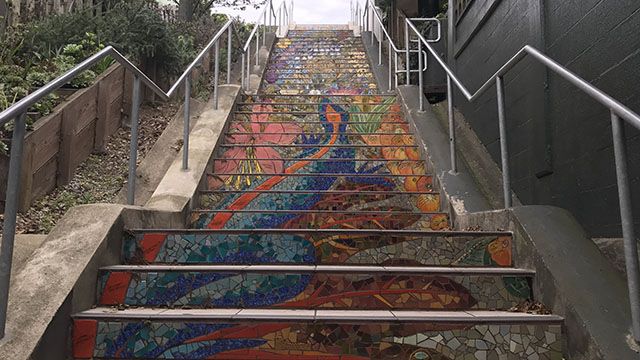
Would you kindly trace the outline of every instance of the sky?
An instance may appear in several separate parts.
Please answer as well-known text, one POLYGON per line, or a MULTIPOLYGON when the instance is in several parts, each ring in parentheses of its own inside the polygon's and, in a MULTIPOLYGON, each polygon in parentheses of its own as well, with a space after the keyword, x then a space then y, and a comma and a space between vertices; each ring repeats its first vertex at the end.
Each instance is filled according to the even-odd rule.
MULTIPOLYGON (((294 0, 294 22, 302 24, 347 24, 350 17, 350 0, 294 0)), ((233 15, 234 16, 238 15, 246 21, 255 21, 261 9, 248 8, 244 11, 224 9, 214 9, 217 11, 233 15)), ((281 1, 274 0, 274 8, 277 12, 276 6, 280 7, 281 1)), ((291 0, 287 0, 288 5, 291 0)))

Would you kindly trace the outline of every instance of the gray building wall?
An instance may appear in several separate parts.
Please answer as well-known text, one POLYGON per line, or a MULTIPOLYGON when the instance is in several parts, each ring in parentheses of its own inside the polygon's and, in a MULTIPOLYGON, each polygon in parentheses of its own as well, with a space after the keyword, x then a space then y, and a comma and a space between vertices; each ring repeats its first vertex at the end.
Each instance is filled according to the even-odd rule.
MULTIPOLYGON (((513 187, 523 203, 555 205, 570 210, 593 237, 617 237, 621 234, 610 122, 608 111, 562 79, 529 59, 521 64, 505 77, 509 144, 510 149, 513 187)), ((635 110, 640 111, 640 4, 638 0, 583 0, 577 1, 555 0, 474 0, 461 18, 451 25, 453 46, 449 53, 450 61, 468 88, 475 92, 502 65, 527 43, 537 47, 568 68, 635 110)), ((500 159, 495 88, 475 103, 469 105, 459 93, 455 102, 498 164, 500 159)), ((637 227, 640 232, 640 132, 627 126, 628 148, 637 227)))

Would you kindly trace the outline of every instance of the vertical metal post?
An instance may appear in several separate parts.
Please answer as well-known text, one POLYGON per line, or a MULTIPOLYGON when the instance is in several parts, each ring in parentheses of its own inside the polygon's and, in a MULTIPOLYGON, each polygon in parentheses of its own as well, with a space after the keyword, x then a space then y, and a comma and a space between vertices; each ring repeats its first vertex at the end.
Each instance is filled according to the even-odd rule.
POLYGON ((219 99, 219 73, 220 61, 219 57, 220 53, 220 41, 218 40, 215 44, 215 52, 214 81, 214 109, 216 110, 218 109, 219 99))
POLYGON ((393 79, 394 67, 392 63, 393 58, 392 57, 392 50, 393 52, 392 44, 391 40, 388 39, 388 56, 389 76, 389 83, 388 90, 390 93, 393 89, 393 79))
POLYGON ((447 76, 447 91, 448 109, 449 131, 450 136, 449 137, 451 157, 451 170, 454 174, 458 172, 457 165, 456 140, 455 116, 454 109, 454 97, 452 80, 450 76, 447 76))
POLYGON ((279 36, 284 36, 282 35, 283 21, 283 15, 282 6, 280 6, 278 14, 278 32, 279 36))
POLYGON ((270 0, 267 8, 269 13, 269 27, 271 28, 273 25, 273 5, 271 0, 270 0))
POLYGON ((634 221, 632 212, 631 193, 628 176, 628 166, 626 150, 626 143, 624 131, 624 125, 619 116, 612 111, 611 116, 616 170, 619 198, 622 229, 624 241, 625 257, 629 295, 631 310, 631 316, 633 335, 636 342, 640 344, 640 264, 639 264, 637 243, 634 230, 634 221))
POLYGON ((373 11, 375 11, 375 8, 371 5, 369 3, 368 7, 368 11, 366 15, 366 20, 369 27, 370 25, 371 37, 371 46, 373 46, 375 41, 374 35, 375 31, 375 24, 372 20, 373 16, 373 11))
POLYGON ((245 75, 246 67, 245 69, 246 57, 246 53, 243 53, 241 59, 241 87, 246 90, 247 89, 245 81, 245 75))
POLYGON ((26 134, 26 112, 15 119, 10 156, 10 162, 7 185, 5 208, 5 214, 3 226, 3 234, 0 252, 0 339, 4 338, 6 327, 8 303, 12 265, 13 247, 14 249, 19 195, 21 167, 24 143, 24 138, 26 134))
POLYGON ((507 141, 507 139, 505 105, 505 99, 503 78, 499 75, 496 79, 497 97, 498 104, 499 128, 502 166, 503 187, 504 205, 505 209, 512 208, 512 199, 510 181, 509 156, 507 141))
POLYGON ((379 34, 377 35, 378 39, 378 61, 379 59, 378 65, 381 66, 382 64, 382 36, 379 34))
POLYGON ((410 75, 411 71, 410 58, 410 49, 409 32, 409 28, 408 24, 405 19, 405 38, 406 60, 406 65, 405 63, 406 71, 406 85, 410 85, 411 83, 410 75))
POLYGON ((263 17, 263 24, 264 22, 263 31, 263 46, 266 46, 267 28, 267 19, 266 21, 267 16, 267 12, 268 8, 265 8, 265 11, 263 17))
POLYGON ((423 90, 424 86, 423 81, 423 57, 419 55, 422 53, 422 42, 420 39, 418 42, 418 57, 419 61, 418 68, 418 88, 419 106, 419 110, 421 111, 425 111, 424 98, 423 90))
POLYGON ((227 52, 227 84, 231 84, 231 80, 232 52, 232 27, 229 27, 228 30, 227 52))
POLYGON ((247 63, 246 80, 247 78, 246 85, 247 89, 249 89, 251 84, 250 85, 251 66, 251 57, 252 57, 250 53, 251 49, 251 46, 250 43, 247 49, 247 63))
MULTIPOLYGON (((191 72, 185 77, 185 88, 184 111, 183 141, 183 161, 182 170, 188 170, 189 149, 190 131, 190 109, 191 87, 191 72)), ((218 85, 214 84, 214 92, 218 85)))
POLYGON ((139 75, 134 75, 131 117, 131 134, 130 151, 128 183, 128 190, 127 197, 129 205, 134 205, 135 199, 135 194, 137 171, 137 158, 138 140, 139 118, 139 112, 141 97, 141 83, 139 75))
POLYGON ((260 43, 260 38, 259 31, 257 31, 256 34, 256 55, 255 53, 256 61, 256 65, 259 65, 260 43))

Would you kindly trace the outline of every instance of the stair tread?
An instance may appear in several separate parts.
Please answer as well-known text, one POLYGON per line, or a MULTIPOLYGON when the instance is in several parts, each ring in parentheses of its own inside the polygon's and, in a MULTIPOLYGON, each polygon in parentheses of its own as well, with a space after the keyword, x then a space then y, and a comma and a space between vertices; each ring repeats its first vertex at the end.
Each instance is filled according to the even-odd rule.
POLYGON ((153 272, 235 272, 302 273, 330 273, 369 274, 406 274, 455 275, 471 276, 475 275, 504 276, 520 276, 531 277, 535 275, 535 271, 526 269, 503 267, 471 267, 411 266, 390 266, 344 265, 114 265, 100 268, 104 271, 153 272))
POLYGON ((290 233, 298 234, 303 233, 345 234, 367 234, 410 235, 423 235, 449 237, 484 236, 512 236, 513 232, 503 231, 444 231, 422 230, 406 230, 384 229, 221 229, 217 230, 205 229, 131 229, 127 231, 132 234, 157 233, 202 234, 224 234, 267 233, 283 234, 290 233))
POLYGON ((420 322, 467 323, 471 324, 486 323, 559 323, 563 321, 562 317, 555 315, 543 315, 502 311, 485 311, 481 310, 463 311, 421 311, 399 310, 324 310, 256 309, 170 309, 136 308, 121 310, 111 307, 97 307, 73 315, 75 319, 88 318, 97 318, 151 320, 243 320, 258 321, 262 320, 323 321, 361 321, 420 322))

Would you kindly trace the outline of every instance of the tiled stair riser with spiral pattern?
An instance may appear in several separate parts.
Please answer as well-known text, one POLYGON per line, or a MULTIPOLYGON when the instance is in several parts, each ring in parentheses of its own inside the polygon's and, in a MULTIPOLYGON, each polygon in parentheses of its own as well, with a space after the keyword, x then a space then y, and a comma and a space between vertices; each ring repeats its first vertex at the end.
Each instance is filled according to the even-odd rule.
POLYGON ((514 305, 532 299, 532 271, 513 268, 513 238, 509 232, 452 232, 448 214, 443 209, 439 189, 393 96, 379 95, 360 39, 345 30, 292 31, 275 45, 259 95, 243 97, 213 158, 191 219, 192 230, 133 230, 124 237, 123 265, 104 268, 99 273, 97 308, 75 315, 74 356, 78 359, 298 359, 303 360, 426 359, 562 359, 562 319, 554 316, 505 312, 514 305))

